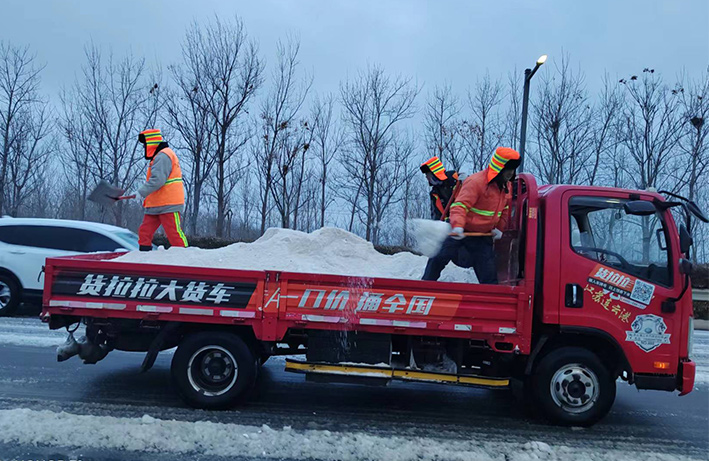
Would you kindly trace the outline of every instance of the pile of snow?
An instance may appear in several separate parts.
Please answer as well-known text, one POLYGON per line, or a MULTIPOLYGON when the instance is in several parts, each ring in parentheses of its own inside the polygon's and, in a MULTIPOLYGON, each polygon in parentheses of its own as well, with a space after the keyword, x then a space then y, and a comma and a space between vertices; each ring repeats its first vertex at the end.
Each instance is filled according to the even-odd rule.
POLYGON ((0 443, 10 443, 122 450, 184 454, 197 453, 215 456, 252 458, 355 461, 380 459, 389 461, 500 460, 522 461, 543 460, 552 461, 574 459, 588 461, 604 460, 672 461, 690 459, 683 456, 593 447, 553 446, 540 441, 521 443, 469 439, 451 440, 429 437, 397 436, 380 436, 357 432, 333 432, 326 430, 295 430, 288 426, 278 429, 263 425, 261 427, 203 421, 194 422, 156 419, 148 415, 138 418, 125 418, 58 413, 45 410, 13 409, 0 411, 0 443))
MULTIPOLYGON (((287 229, 270 228, 261 238, 252 243, 236 243, 220 249, 174 248, 149 252, 132 252, 115 259, 121 262, 251 270, 270 270, 303 273, 313 273, 368 277, 377 277, 401 279, 421 279, 427 262, 426 257, 407 252, 385 255, 376 251, 371 243, 349 232, 335 228, 324 228, 308 233, 287 229)), ((473 270, 460 268, 451 263, 443 271, 439 281, 477 283, 473 270)))

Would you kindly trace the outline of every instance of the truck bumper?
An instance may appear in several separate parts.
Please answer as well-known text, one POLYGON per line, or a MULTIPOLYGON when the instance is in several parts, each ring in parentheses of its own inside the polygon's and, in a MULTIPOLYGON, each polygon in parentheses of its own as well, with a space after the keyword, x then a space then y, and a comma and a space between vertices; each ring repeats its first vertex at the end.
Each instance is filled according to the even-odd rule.
POLYGON ((693 390, 695 380, 696 364, 690 360, 680 362, 678 381, 678 389, 680 392, 679 396, 685 395, 689 393, 693 390))

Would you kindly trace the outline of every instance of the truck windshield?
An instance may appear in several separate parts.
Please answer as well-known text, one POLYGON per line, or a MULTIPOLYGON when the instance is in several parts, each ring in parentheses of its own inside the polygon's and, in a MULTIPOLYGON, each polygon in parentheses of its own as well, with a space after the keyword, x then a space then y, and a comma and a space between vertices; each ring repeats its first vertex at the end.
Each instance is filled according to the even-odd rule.
POLYGON ((614 267, 626 273, 667 286, 672 285, 668 263, 667 231, 660 212, 649 216, 630 215, 625 213, 623 206, 626 200, 613 198, 593 197, 574 197, 569 201, 570 213, 571 245, 575 252, 605 265, 614 267))

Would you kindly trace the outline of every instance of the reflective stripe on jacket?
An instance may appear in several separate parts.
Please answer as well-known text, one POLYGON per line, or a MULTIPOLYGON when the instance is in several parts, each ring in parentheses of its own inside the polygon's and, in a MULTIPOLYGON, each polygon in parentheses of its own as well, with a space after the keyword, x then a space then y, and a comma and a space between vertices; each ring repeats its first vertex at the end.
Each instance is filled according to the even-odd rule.
POLYGON ((487 183, 487 169, 465 179, 455 200, 450 209, 450 220, 452 228, 461 227, 467 232, 479 232, 488 233, 494 228, 505 230, 509 216, 509 207, 511 200, 511 193, 500 189, 496 183, 487 183))
POLYGON ((153 163, 159 155, 164 154, 168 156, 171 162, 171 169, 164 184, 156 190, 147 195, 144 201, 144 207, 148 208, 175 205, 183 205, 185 202, 185 196, 182 179, 182 174, 178 159, 175 153, 169 148, 164 148, 153 157, 148 168, 147 175, 147 182, 150 182, 153 163))

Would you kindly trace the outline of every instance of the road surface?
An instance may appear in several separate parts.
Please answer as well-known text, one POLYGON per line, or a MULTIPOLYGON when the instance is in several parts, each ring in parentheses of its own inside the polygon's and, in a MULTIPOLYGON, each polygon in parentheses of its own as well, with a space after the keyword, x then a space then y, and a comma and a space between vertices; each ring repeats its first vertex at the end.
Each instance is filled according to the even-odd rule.
POLYGON ((308 383, 303 376, 283 372, 283 359, 271 358, 262 369, 257 390, 250 402, 231 412, 199 412, 184 406, 170 383, 170 352, 161 354, 152 370, 141 375, 138 371, 143 354, 113 352, 98 365, 83 365, 77 357, 57 364, 53 345, 63 341, 64 333, 52 331, 33 318, 0 319, 0 460, 78 459, 86 460, 264 459, 368 459, 377 449, 362 447, 367 443, 403 446, 400 459, 415 455, 422 441, 443 451, 437 455, 421 451, 416 459, 471 459, 469 455, 456 457, 455 447, 471 450, 482 446, 478 459, 605 459, 614 458, 657 459, 707 459, 709 444, 709 332, 696 332, 694 357, 701 369, 695 391, 686 396, 656 391, 639 391, 624 383, 618 383, 618 398, 609 416, 590 429, 550 427, 527 415, 506 392, 430 384, 394 383, 387 387, 308 383), (162 434, 169 448, 132 446, 129 440, 117 444, 94 434, 78 446, 82 430, 93 433, 91 425, 117 424, 118 430, 126 427, 151 429, 152 418, 176 425, 162 434), (264 449, 265 456, 254 456, 253 445, 239 458, 238 446, 219 446, 220 441, 269 436, 279 446, 287 433, 289 443, 299 444, 325 440, 354 444, 349 451, 323 455, 323 446, 314 447, 310 452, 294 448, 264 449), (227 424, 207 425, 205 431, 222 430, 221 440, 193 442, 198 420, 227 424), (49 441, 36 434, 50 432, 65 424, 77 424, 75 434, 66 434, 49 441), (193 448, 181 448, 178 443, 194 443, 193 448), (164 453, 146 453, 145 449, 160 450, 164 453), (77 420, 82 415, 91 415, 93 419, 77 420), (18 431, 19 423, 28 427, 18 431))

